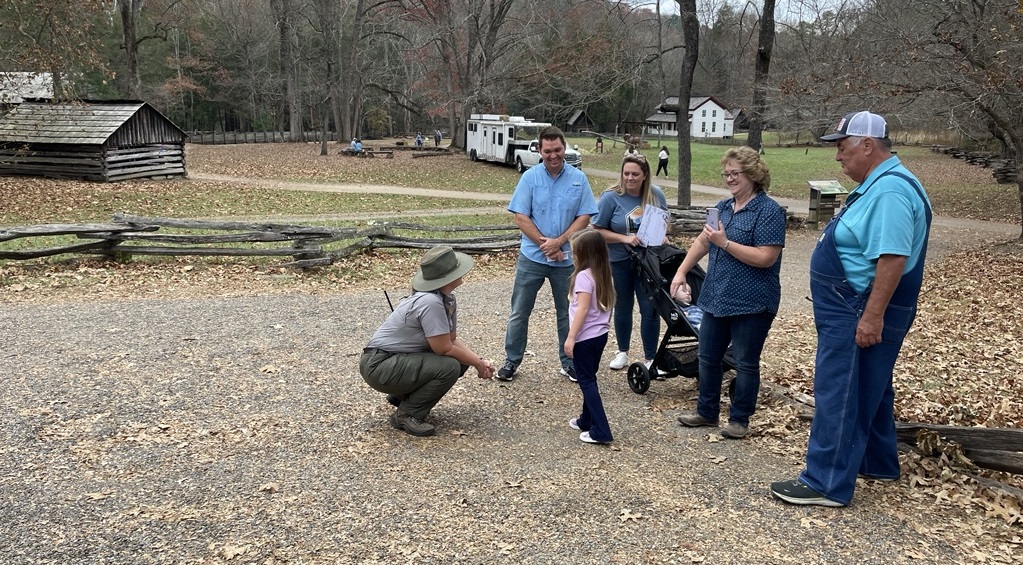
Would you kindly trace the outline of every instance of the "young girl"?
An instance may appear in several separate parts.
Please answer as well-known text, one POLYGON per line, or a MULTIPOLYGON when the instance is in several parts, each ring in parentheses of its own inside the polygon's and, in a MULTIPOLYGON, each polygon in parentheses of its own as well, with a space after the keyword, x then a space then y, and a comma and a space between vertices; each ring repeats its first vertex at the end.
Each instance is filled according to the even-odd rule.
POLYGON ((584 442, 600 444, 612 442, 612 436, 597 385, 596 372, 608 338, 610 316, 615 297, 606 242, 602 235, 594 230, 586 230, 576 234, 571 241, 571 249, 575 269, 570 279, 570 330, 564 346, 565 354, 573 359, 576 376, 583 395, 582 415, 569 421, 569 426, 580 431, 579 439, 584 442))

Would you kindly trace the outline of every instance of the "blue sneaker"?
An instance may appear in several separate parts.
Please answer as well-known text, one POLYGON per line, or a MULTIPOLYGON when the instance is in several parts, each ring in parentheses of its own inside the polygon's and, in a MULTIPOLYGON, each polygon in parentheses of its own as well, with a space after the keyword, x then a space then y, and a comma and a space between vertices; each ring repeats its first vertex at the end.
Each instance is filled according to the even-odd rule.
POLYGON ((504 381, 511 381, 515 377, 517 370, 517 364, 510 361, 506 360, 503 366, 499 369, 495 378, 504 381))

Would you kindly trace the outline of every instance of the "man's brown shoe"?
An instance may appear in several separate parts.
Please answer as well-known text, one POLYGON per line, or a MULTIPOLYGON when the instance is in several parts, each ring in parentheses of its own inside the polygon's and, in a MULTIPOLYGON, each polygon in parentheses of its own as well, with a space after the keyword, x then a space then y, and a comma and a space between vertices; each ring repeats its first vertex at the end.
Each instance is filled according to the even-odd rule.
POLYGON ((421 437, 434 435, 435 431, 435 426, 419 420, 398 410, 390 416, 389 421, 394 428, 402 430, 412 435, 421 437))
POLYGON ((705 418, 695 411, 682 414, 677 418, 678 422, 684 426, 689 427, 716 426, 718 425, 718 421, 713 421, 705 418))
POLYGON ((748 427, 735 422, 730 421, 721 431, 720 433, 723 437, 733 439, 742 439, 748 432, 748 427))

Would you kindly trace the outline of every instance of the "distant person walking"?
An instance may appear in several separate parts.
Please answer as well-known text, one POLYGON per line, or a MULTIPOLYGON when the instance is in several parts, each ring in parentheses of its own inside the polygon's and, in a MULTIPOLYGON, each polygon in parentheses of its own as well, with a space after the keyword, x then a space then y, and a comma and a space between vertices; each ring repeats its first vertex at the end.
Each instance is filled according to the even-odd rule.
POLYGON ((442 139, 442 134, 441 130, 437 129, 434 135, 435 147, 439 147, 442 139))
POLYGON ((598 153, 603 153, 603 138, 601 135, 597 135, 596 139, 595 152, 598 153))
POLYGON ((571 247, 574 270, 569 282, 571 290, 569 297, 571 304, 569 312, 570 328, 564 347, 566 355, 573 360, 576 379, 583 395, 583 404, 580 416, 569 421, 569 426, 580 431, 579 439, 584 442, 598 444, 611 442, 613 438, 602 402, 596 378, 602 355, 608 339, 610 317, 615 299, 615 294, 607 248, 603 236, 592 230, 586 230, 575 234, 571 239, 571 247))
POLYGON ((658 166, 654 177, 659 176, 663 168, 665 177, 669 177, 668 176, 669 152, 667 146, 662 146, 658 156, 658 166))
POLYGON ((423 143, 423 137, 421 132, 416 134, 417 135, 415 139, 416 146, 418 147, 422 147, 423 143))

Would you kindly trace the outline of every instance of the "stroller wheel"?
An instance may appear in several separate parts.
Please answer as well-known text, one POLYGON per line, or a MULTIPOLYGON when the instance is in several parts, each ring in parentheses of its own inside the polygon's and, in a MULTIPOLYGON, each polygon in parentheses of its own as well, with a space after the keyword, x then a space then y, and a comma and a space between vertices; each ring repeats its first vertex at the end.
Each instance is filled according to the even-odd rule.
POLYGON ((628 368, 627 379, 628 383, 633 392, 640 394, 644 394, 649 388, 650 380, 650 373, 646 366, 642 363, 634 363, 628 368))

